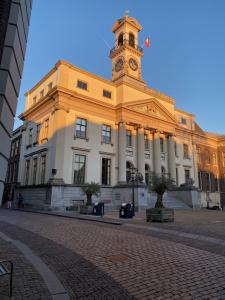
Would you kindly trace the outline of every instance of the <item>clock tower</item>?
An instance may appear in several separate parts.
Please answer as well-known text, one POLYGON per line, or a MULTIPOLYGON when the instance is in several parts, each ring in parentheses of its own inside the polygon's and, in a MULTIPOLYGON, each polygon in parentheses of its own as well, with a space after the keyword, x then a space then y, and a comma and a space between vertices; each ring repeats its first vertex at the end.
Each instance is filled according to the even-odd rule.
POLYGON ((145 85, 145 83, 142 79, 141 68, 141 59, 143 55, 143 50, 138 44, 138 33, 142 28, 136 19, 132 18, 126 15, 122 18, 117 20, 113 26, 112 31, 115 35, 115 46, 111 50, 109 56, 112 60, 112 81, 116 82, 120 82, 122 81, 126 82, 130 82, 138 84, 145 85))

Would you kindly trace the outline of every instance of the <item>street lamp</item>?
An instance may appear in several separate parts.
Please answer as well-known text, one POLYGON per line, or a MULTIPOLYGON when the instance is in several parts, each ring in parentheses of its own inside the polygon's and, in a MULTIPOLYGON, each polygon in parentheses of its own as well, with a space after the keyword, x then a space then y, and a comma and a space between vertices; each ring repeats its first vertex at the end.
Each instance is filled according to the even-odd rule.
POLYGON ((138 169, 132 166, 130 169, 130 180, 129 180, 132 184, 132 202, 133 212, 133 216, 135 216, 135 204, 134 193, 134 189, 135 183, 137 184, 143 182, 143 178, 142 174, 138 171, 138 169))

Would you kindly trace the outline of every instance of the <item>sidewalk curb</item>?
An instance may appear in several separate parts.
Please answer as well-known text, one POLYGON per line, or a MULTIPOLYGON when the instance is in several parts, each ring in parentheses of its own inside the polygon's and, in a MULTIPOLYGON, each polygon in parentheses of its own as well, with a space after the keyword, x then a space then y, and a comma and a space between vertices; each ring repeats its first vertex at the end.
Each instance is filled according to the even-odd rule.
POLYGON ((18 211, 27 212, 39 214, 48 215, 52 216, 63 217, 67 218, 74 219, 82 220, 95 222, 108 224, 113 225, 118 225, 120 226, 124 224, 120 221, 114 220, 94 219, 94 217, 86 217, 67 215, 62 213, 52 212, 39 211, 26 209, 15 209, 15 208, 11 210, 18 211))

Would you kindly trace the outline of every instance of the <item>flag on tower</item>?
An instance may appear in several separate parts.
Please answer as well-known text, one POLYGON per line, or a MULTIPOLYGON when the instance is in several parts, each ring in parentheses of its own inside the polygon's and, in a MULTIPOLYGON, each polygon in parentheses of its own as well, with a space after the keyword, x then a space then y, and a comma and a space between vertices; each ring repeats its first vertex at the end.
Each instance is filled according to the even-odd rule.
POLYGON ((149 48, 150 46, 150 38, 148 36, 145 40, 145 44, 146 48, 149 48))

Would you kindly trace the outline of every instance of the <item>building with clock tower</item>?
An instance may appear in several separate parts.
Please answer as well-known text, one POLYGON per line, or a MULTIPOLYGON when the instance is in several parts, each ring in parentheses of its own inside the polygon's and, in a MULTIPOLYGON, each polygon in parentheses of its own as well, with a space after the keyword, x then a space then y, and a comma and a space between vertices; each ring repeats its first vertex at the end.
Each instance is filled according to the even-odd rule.
POLYGON ((135 184, 135 208, 139 210, 154 206, 156 195, 147 189, 152 172, 163 175, 167 174, 174 179, 175 185, 174 189, 167 192, 164 202, 166 207, 186 208, 208 206, 221 206, 225 201, 225 136, 204 132, 196 122, 194 115, 177 108, 174 99, 148 86, 142 79, 141 62, 144 52, 138 43, 138 33, 142 28, 136 19, 126 15, 114 23, 112 30, 115 36, 115 44, 108 55, 112 61, 112 79, 108 80, 79 68, 63 60, 58 61, 52 69, 33 87, 25 94, 26 100, 25 111, 19 116, 24 123, 15 133, 11 148, 11 153, 6 180, 7 186, 16 187, 15 196, 20 192, 24 199, 24 204, 48 209, 76 207, 87 200, 80 186, 88 182, 98 182, 101 187, 101 192, 96 200, 104 202, 106 209, 117 210, 123 202, 129 202, 132 198, 132 187, 131 180, 133 172, 138 175, 139 180, 135 184), (19 154, 19 163, 16 168, 14 156, 19 154), (19 134, 20 142, 15 141, 19 134))

